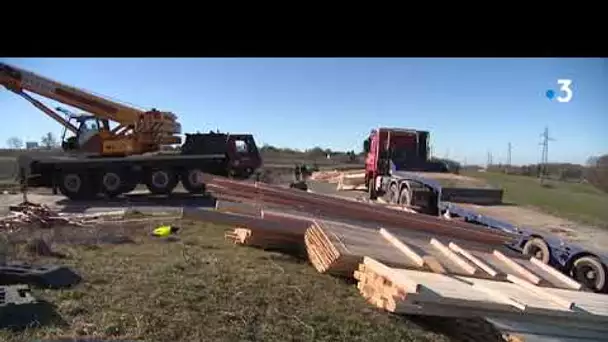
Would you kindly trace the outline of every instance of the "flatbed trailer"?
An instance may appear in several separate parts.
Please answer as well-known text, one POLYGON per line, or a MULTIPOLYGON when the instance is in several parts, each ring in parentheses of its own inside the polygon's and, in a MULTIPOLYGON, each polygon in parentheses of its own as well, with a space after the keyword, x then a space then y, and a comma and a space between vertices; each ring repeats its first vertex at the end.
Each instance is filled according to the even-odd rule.
POLYGON ((489 187, 473 178, 457 175, 450 171, 447 164, 430 157, 429 148, 429 132, 411 129, 382 127, 371 131, 369 136, 364 142, 364 150, 367 154, 365 174, 365 182, 371 201, 383 196, 386 202, 410 208, 418 213, 441 216, 447 219, 462 219, 476 224, 482 229, 497 229, 513 234, 515 239, 507 246, 523 254, 532 256, 553 267, 595 292, 608 293, 608 257, 604 251, 592 250, 556 237, 552 234, 539 231, 529 227, 518 227, 506 220, 488 215, 484 215, 468 205, 476 205, 485 206, 502 204, 503 190, 489 187))
POLYGON ((532 227, 513 224, 503 217, 492 216, 491 210, 482 210, 478 208, 489 208, 502 205, 503 189, 485 188, 469 188, 450 185, 444 186, 437 179, 437 175, 433 173, 397 171, 388 176, 378 176, 377 181, 377 195, 383 195, 389 203, 402 205, 413 209, 422 214, 436 215, 449 219, 461 219, 467 222, 476 224, 485 229, 495 229, 514 234, 518 238, 507 246, 520 253, 536 257, 551 266, 596 292, 608 293, 607 267, 608 263, 608 255, 602 251, 583 247, 578 244, 569 242, 553 234, 532 227))

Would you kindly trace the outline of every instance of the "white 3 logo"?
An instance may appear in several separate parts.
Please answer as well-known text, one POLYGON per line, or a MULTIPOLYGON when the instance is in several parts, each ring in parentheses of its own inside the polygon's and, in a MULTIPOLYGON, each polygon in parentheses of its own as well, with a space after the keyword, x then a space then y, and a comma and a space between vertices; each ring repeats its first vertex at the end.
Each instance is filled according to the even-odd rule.
POLYGON ((556 98, 558 102, 563 103, 567 103, 571 101, 573 96, 573 92, 571 88, 572 84, 572 80, 566 79, 560 79, 556 81, 560 86, 560 90, 562 94, 556 98))

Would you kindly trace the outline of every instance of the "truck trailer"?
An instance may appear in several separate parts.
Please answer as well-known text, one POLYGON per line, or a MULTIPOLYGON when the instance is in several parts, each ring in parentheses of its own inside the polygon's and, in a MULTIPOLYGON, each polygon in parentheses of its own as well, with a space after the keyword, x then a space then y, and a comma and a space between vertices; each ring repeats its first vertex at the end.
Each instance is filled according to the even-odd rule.
POLYGON ((365 179, 370 200, 376 200, 379 196, 389 203, 410 208, 421 214, 436 215, 448 219, 459 219, 476 224, 482 229, 496 229, 510 233, 517 237, 508 247, 528 256, 532 256, 557 269, 595 292, 608 293, 607 267, 608 257, 605 252, 582 247, 577 244, 567 242, 557 236, 528 227, 517 226, 502 218, 493 217, 490 210, 482 211, 478 208, 489 208, 502 205, 503 189, 494 188, 471 178, 451 174, 448 165, 440 161, 431 159, 429 155, 429 132, 411 129, 391 128, 379 128, 372 130, 365 144, 366 160, 365 179), (458 180, 466 180, 466 185, 459 184, 458 180))

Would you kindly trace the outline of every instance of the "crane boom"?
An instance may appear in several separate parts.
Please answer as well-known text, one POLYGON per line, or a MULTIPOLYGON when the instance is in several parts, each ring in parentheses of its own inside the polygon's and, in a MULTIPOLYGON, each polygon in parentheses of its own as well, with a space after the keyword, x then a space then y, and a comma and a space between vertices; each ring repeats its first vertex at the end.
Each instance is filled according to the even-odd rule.
POLYGON ((97 118, 116 122, 124 131, 120 137, 112 135, 114 132, 109 132, 104 135, 103 150, 122 151, 129 154, 151 152, 159 149, 159 145, 180 143, 181 126, 177 119, 176 115, 170 112, 162 112, 155 109, 144 111, 107 99, 78 88, 66 85, 43 76, 38 75, 30 71, 0 62, 0 84, 9 90, 23 97, 47 114, 70 130, 74 131, 74 126, 67 126, 57 114, 24 92, 27 91, 79 109, 92 114, 97 118), (118 139, 122 140, 117 144, 118 139))

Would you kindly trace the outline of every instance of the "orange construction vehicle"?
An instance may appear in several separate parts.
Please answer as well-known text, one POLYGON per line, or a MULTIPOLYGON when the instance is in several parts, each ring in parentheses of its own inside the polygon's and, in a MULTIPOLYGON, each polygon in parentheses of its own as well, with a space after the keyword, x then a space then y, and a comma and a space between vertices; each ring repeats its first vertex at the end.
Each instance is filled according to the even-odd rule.
POLYGON ((19 158, 20 168, 28 186, 57 188, 66 196, 73 199, 88 198, 101 194, 112 197, 131 191, 139 184, 145 184, 153 194, 170 194, 179 182, 191 193, 203 193, 206 187, 200 180, 201 172, 247 178, 261 165, 261 158, 254 140, 250 134, 224 134, 211 132, 207 134, 186 134, 186 139, 179 153, 161 153, 162 146, 181 144, 181 127, 175 114, 154 109, 143 111, 132 107, 50 79, 20 68, 0 63, 0 85, 22 97, 74 134, 62 142, 62 148, 69 155, 61 156, 35 157, 24 155, 19 158), (64 117, 29 94, 29 92, 82 110, 85 114, 64 117))

